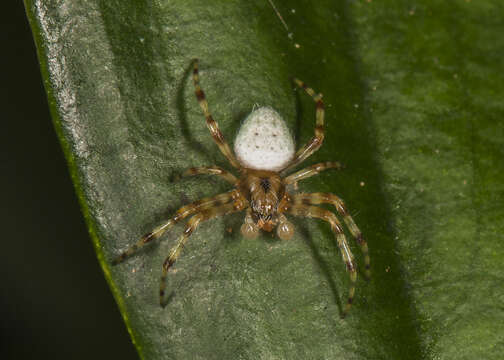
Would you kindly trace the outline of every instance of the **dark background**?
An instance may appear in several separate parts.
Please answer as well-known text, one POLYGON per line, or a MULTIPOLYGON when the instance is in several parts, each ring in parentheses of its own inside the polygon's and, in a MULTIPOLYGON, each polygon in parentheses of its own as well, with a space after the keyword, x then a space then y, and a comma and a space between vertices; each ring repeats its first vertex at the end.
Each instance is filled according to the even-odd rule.
POLYGON ((121 317, 102 274, 83 220, 64 157, 51 122, 34 44, 22 0, 4 2, 2 7, 1 54, 1 106, 2 126, 0 130, 1 150, 0 155, 2 200, 1 204, 0 299, 0 359, 100 359, 111 358, 125 360, 138 358, 121 317))

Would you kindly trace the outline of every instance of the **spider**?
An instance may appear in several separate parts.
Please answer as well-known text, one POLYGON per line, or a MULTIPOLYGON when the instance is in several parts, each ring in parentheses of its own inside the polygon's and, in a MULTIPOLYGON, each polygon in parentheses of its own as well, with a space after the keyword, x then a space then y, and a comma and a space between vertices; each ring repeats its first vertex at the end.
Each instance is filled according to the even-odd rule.
POLYGON ((122 262, 143 246, 160 237, 175 224, 186 218, 190 217, 182 234, 163 263, 159 294, 159 300, 162 307, 166 305, 164 301, 167 275, 169 270, 177 260, 189 237, 202 222, 221 216, 245 210, 245 218, 240 230, 243 236, 251 239, 257 237, 260 229, 270 232, 276 227, 276 233, 281 240, 288 240, 294 235, 294 227, 284 214, 302 217, 317 218, 328 222, 334 234, 351 281, 347 302, 342 314, 342 318, 349 312, 354 298, 357 275, 355 263, 340 222, 334 212, 313 205, 326 204, 334 206, 337 212, 343 219, 364 254, 366 278, 370 276, 370 263, 367 244, 341 199, 332 193, 302 193, 290 194, 287 190, 287 185, 295 185, 299 181, 318 174, 327 169, 342 169, 339 162, 324 162, 315 164, 286 176, 287 172, 302 162, 321 147, 324 137, 324 106, 321 94, 317 94, 303 82, 293 78, 294 83, 305 91, 316 102, 316 120, 315 133, 311 140, 296 152, 293 140, 284 121, 277 112, 267 106, 254 109, 245 120, 237 135, 233 153, 224 138, 217 123, 210 113, 207 101, 199 82, 198 60, 194 59, 193 80, 196 97, 206 119, 206 123, 216 144, 232 166, 241 174, 239 178, 217 166, 190 168, 181 176, 191 176, 201 174, 207 174, 219 176, 233 186, 233 190, 212 197, 204 198, 182 207, 166 222, 148 233, 113 260, 114 265, 122 262))

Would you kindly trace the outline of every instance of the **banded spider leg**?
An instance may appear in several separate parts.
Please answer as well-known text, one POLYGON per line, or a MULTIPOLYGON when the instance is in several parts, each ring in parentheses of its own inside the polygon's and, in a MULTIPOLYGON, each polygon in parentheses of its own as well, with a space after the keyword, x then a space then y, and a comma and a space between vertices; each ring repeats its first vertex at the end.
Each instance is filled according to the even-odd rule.
POLYGON ((142 236, 140 240, 132 245, 112 261, 113 266, 122 262, 141 248, 152 241, 159 238, 169 229, 174 225, 187 217, 226 203, 236 199, 241 198, 241 196, 237 190, 232 190, 232 191, 211 197, 201 199, 190 204, 184 206, 177 210, 175 214, 167 221, 150 232, 142 236))
POLYGON ((200 211, 188 220, 186 227, 183 233, 179 238, 176 245, 171 250, 169 254, 163 263, 162 268, 162 273, 160 282, 159 297, 159 301, 162 308, 166 305, 164 302, 164 298, 166 286, 166 280, 168 272, 171 267, 176 261, 190 236, 199 225, 203 222, 216 217, 225 215, 243 210, 246 206, 247 201, 241 196, 231 203, 228 203, 220 206, 210 207, 200 211))

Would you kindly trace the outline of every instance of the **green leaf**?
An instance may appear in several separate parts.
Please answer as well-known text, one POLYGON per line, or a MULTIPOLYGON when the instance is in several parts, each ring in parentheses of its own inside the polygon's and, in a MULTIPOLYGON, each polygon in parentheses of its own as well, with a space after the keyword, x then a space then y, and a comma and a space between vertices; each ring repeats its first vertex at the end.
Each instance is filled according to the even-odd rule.
MULTIPOLYGON (((269 1, 200 1, 158 2, 42 0, 24 0, 33 30, 51 109, 98 256, 141 357, 147 359, 498 359, 504 351, 503 272, 504 176, 503 73, 504 37, 503 4, 492 0, 424 1, 294 1, 275 5, 289 29, 285 29, 269 1), (294 75, 325 95, 327 127, 325 144, 306 164, 335 159, 347 164, 343 173, 326 172, 299 184, 302 191, 332 192, 342 197, 369 242, 373 275, 369 284, 359 278, 354 306, 346 320, 339 317, 350 284, 328 224, 295 218, 297 233, 292 240, 283 242, 265 234, 254 241, 241 238, 242 213, 206 222, 193 234, 169 278, 170 303, 162 310, 157 297, 162 262, 184 227, 178 227, 119 266, 111 267, 111 260, 129 245, 169 217, 178 207, 198 198, 226 191, 230 187, 216 178, 201 177, 175 182, 170 179, 188 167, 216 164, 231 169, 211 139, 194 96, 191 81, 191 58, 200 58, 200 78, 215 118, 230 144, 240 124, 255 104, 273 106, 284 116, 300 145, 314 134, 314 102, 302 92, 294 93, 288 78, 294 75)), ((357 262, 362 266, 362 257, 351 239, 357 262)))

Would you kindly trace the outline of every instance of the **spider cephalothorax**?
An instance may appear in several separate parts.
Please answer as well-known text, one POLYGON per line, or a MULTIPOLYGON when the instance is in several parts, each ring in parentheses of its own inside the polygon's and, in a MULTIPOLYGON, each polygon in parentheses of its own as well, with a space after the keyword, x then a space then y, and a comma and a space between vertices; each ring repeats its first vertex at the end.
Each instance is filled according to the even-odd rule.
POLYGON ((280 176, 275 172, 260 170, 244 169, 242 178, 237 185, 243 195, 249 200, 250 211, 250 215, 253 221, 255 227, 268 231, 272 231, 277 222, 277 214, 279 203, 285 192, 285 187, 282 182, 280 176))
POLYGON ((324 107, 321 94, 317 94, 300 80, 294 79, 295 84, 303 89, 312 97, 316 104, 316 120, 315 133, 311 140, 295 153, 294 143, 285 123, 278 113, 269 107, 261 107, 253 111, 245 120, 235 140, 234 155, 225 140, 217 124, 210 114, 205 96, 199 84, 198 61, 194 60, 193 77, 196 97, 205 116, 207 125, 217 145, 233 167, 240 172, 239 178, 217 166, 193 168, 187 170, 183 175, 211 174, 219 176, 233 185, 234 189, 228 192, 194 202, 179 209, 170 220, 145 235, 113 261, 114 265, 121 262, 141 247, 164 234, 174 224, 190 216, 185 230, 163 263, 160 287, 160 304, 164 306, 164 299, 167 273, 175 262, 189 237, 201 222, 237 211, 246 211, 245 219, 240 232, 247 238, 255 238, 261 229, 270 233, 276 227, 277 236, 285 240, 290 239, 294 233, 294 226, 288 220, 285 214, 304 217, 318 218, 328 222, 335 235, 342 257, 350 276, 351 283, 347 303, 342 315, 348 312, 353 301, 357 273, 352 254, 347 242, 340 222, 334 213, 314 205, 323 204, 333 205, 364 253, 366 276, 369 276, 370 266, 367 244, 360 231, 347 211, 343 201, 332 193, 304 193, 290 194, 287 190, 287 186, 309 177, 313 176, 326 169, 341 169, 339 162, 326 162, 313 165, 285 177, 286 172, 299 164, 321 147, 324 137, 324 107))

